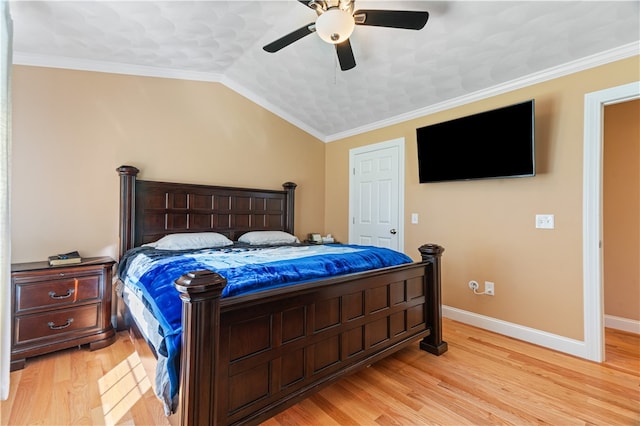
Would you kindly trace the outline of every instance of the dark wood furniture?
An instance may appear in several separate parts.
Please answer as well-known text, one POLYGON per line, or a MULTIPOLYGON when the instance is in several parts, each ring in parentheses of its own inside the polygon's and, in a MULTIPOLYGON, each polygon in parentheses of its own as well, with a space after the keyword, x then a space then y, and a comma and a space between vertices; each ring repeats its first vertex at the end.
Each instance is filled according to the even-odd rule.
POLYGON ((109 345, 115 341, 115 332, 111 323, 112 271, 114 260, 107 257, 84 258, 80 264, 50 267, 47 261, 12 264, 11 275, 12 342, 11 347, 11 370, 23 369, 27 358, 87 343, 92 351, 109 345))
MULTIPOLYGON (((257 424, 343 376, 372 363, 419 339, 421 349, 439 355, 447 351, 447 344, 442 339, 440 281, 440 261, 443 248, 432 243, 420 247, 422 262, 326 279, 229 298, 219 297, 227 281, 213 271, 194 271, 177 279, 176 285, 183 303, 183 325, 179 416, 183 425, 257 424)), ((131 248, 173 232, 219 231, 234 240, 244 232, 261 229, 282 230, 294 233, 294 184, 286 183, 281 191, 142 181, 135 179, 139 169, 129 166, 118 167, 121 185, 120 254, 131 248)))

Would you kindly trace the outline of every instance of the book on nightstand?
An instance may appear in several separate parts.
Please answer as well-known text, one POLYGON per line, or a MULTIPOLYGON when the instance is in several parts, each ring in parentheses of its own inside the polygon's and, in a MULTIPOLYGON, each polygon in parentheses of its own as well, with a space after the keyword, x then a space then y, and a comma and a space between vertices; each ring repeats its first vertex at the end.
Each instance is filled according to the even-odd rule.
POLYGON ((81 263, 81 257, 77 251, 72 252, 50 256, 49 255, 48 259, 50 266, 56 266, 74 264, 81 263))

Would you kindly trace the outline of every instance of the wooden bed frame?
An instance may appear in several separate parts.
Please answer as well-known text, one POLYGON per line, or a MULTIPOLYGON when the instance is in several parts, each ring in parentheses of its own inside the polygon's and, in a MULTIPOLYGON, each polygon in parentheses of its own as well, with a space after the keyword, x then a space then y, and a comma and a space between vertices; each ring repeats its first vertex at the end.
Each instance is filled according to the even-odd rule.
MULTIPOLYGON (((372 363, 420 339, 420 348, 438 356, 447 350, 447 344, 442 340, 440 280, 440 259, 444 249, 436 244, 426 244, 419 248, 422 262, 326 279, 240 296, 220 298, 226 279, 211 271, 194 271, 179 278, 175 284, 183 303, 183 328, 179 406, 178 411, 182 425, 258 424, 315 392, 319 388, 372 363)), ((280 191, 146 181, 136 179, 139 170, 131 166, 122 166, 117 169, 120 176, 120 258, 129 249, 174 232, 219 232, 234 240, 243 233, 252 230, 281 230, 294 233, 294 183, 285 183, 280 191)))

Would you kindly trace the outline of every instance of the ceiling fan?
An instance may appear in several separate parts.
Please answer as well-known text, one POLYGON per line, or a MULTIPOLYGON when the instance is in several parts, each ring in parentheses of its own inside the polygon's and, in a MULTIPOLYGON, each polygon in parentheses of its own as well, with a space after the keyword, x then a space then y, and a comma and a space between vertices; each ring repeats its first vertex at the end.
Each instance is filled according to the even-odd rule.
POLYGON ((354 10, 355 0, 298 0, 299 2, 316 11, 318 16, 315 22, 306 25, 286 35, 263 47, 265 51, 273 53, 314 32, 318 33, 321 39, 336 46, 336 50, 341 69, 345 71, 354 68, 356 64, 349 38, 356 25, 362 25, 419 30, 425 26, 429 16, 427 11, 371 10, 354 10))

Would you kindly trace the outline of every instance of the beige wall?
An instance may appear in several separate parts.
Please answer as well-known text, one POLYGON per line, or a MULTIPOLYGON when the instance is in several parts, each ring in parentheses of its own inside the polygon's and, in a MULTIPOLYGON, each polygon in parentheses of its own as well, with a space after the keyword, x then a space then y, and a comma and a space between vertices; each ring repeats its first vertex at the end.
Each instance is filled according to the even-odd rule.
POLYGON ((326 230, 333 233, 339 240, 346 241, 348 237, 348 161, 351 148, 403 137, 406 143, 405 182, 405 252, 418 259, 417 247, 429 241, 445 246, 443 261, 443 303, 449 306, 583 341, 583 301, 582 250, 583 132, 584 94, 638 80, 639 59, 635 57, 521 89, 467 105, 330 143, 326 150, 326 230), (537 176, 528 178, 425 184, 418 184, 415 128, 510 104, 532 98, 536 101, 536 140, 537 176), (495 282, 495 297, 474 296, 467 286, 470 279, 495 282), (535 214, 555 214, 555 230, 541 230, 534 227, 535 214), (420 224, 410 224, 410 213, 419 213, 420 224))
POLYGON ((605 106, 604 120, 603 189, 603 212, 604 292, 605 314, 637 321, 640 321, 640 100, 605 106))
POLYGON ((575 339, 583 340, 582 217, 582 182, 584 94, 638 80, 639 58, 634 57, 431 115, 330 143, 326 145, 218 84, 15 66, 13 78, 14 112, 12 227, 13 262, 37 260, 56 252, 77 249, 88 255, 116 253, 118 185, 115 167, 129 163, 142 169, 142 178, 205 183, 245 185, 272 188, 289 179, 298 183, 296 233, 302 238, 307 232, 331 232, 340 242, 348 240, 348 173, 349 149, 402 137, 406 140, 405 185, 405 252, 418 259, 417 247, 428 241, 444 245, 443 272, 443 304, 575 339), (529 178, 418 185, 415 128, 532 98, 536 100, 537 177, 529 178), (495 282, 495 297, 474 296, 466 286, 470 279, 495 282), (555 213, 556 230, 538 230, 533 227, 536 213, 555 213), (412 212, 420 214, 420 224, 411 226, 409 218, 412 212))
POLYGON ((102 255, 116 256, 118 239, 118 177, 115 169, 123 163, 141 168, 141 179, 162 180, 279 189, 286 180, 299 184, 296 196, 296 233, 301 237, 310 232, 323 229, 324 219, 324 156, 325 144, 220 84, 23 66, 13 66, 13 95, 12 194, 12 262, 43 260, 55 253, 78 250, 85 256, 102 255))

